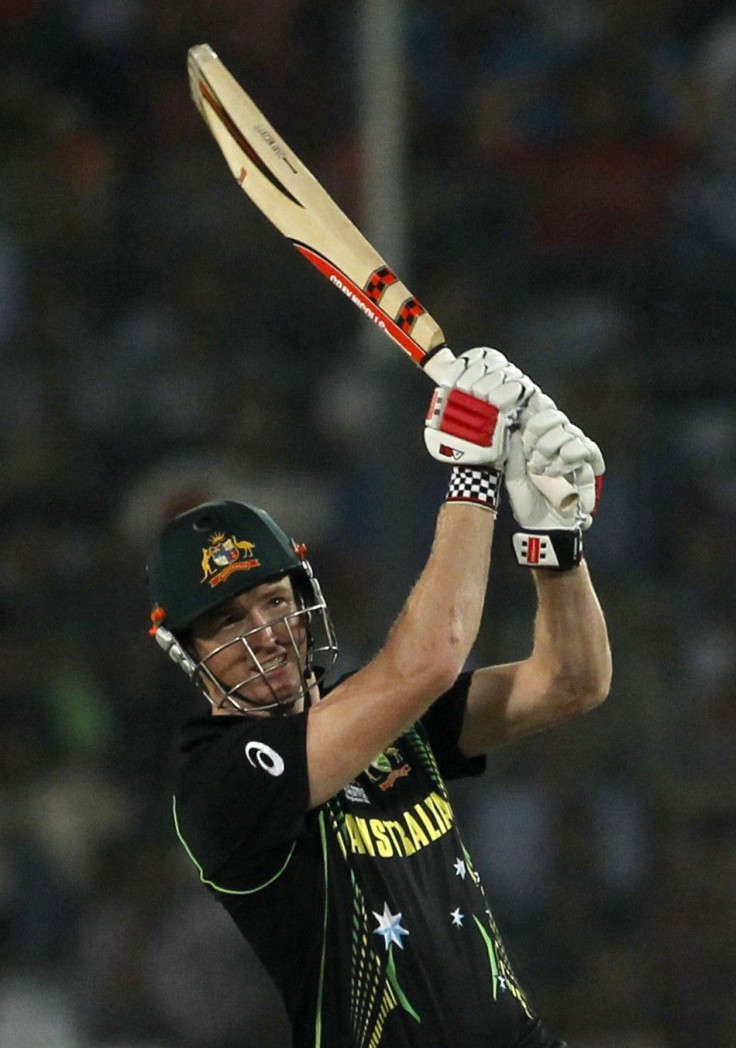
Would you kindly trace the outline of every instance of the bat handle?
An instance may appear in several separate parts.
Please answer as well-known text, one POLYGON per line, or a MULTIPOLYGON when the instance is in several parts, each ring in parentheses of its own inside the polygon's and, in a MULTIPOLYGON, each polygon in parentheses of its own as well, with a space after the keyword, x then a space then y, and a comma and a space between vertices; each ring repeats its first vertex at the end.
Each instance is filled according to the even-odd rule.
MULTIPOLYGON (((565 516, 572 515, 579 498, 576 488, 562 476, 552 477, 529 473, 530 478, 537 488, 552 505, 565 516)), ((456 360, 449 347, 444 346, 433 354, 426 364, 421 366, 426 374, 438 385, 442 385, 445 369, 456 360)))
POLYGON ((563 475, 551 476, 529 473, 529 477, 544 497, 565 517, 573 515, 579 499, 578 491, 563 475))

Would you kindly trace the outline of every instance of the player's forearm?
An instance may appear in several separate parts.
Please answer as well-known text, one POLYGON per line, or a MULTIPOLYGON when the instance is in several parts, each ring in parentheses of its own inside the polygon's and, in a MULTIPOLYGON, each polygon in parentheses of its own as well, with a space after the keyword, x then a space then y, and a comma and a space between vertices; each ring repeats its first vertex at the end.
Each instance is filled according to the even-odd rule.
POLYGON ((388 637, 383 654, 394 662, 398 670, 439 693, 456 679, 464 664, 478 633, 487 587, 494 522, 494 515, 486 510, 465 504, 447 504, 440 510, 432 549, 425 567, 388 637))
POLYGON ((568 572, 538 571, 533 572, 537 591, 538 605, 535 624, 534 647, 531 659, 549 679, 549 686, 559 704, 575 710, 587 709, 604 701, 610 688, 612 670, 610 646, 604 617, 592 584, 586 564, 568 572))

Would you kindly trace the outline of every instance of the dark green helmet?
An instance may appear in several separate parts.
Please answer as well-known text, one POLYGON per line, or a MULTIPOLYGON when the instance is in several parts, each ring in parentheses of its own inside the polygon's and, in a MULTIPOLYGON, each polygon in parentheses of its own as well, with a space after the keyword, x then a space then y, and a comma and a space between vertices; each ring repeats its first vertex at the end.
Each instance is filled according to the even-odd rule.
POLYGON ((234 500, 204 503, 175 517, 164 530, 151 553, 148 564, 148 578, 154 625, 164 625, 170 631, 183 630, 202 614, 230 598, 288 573, 297 578, 310 572, 301 552, 264 510, 234 500))
POLYGON ((232 501, 204 503, 174 518, 163 531, 149 558, 148 575, 152 606, 150 632, 163 650, 193 681, 215 707, 229 706, 241 713, 288 709, 300 700, 311 703, 312 691, 336 660, 338 649, 329 614, 318 583, 305 556, 306 549, 289 540, 267 513, 257 507, 232 501), (200 658, 181 634, 201 615, 232 597, 288 574, 291 579, 298 608, 264 626, 255 626, 200 658), (273 668, 264 667, 251 643, 256 635, 280 623, 288 639, 292 658, 300 667, 301 685, 288 696, 279 696, 268 680, 273 668), (243 645, 253 663, 242 680, 227 685, 214 674, 208 662, 219 650, 234 645, 243 645), (270 688, 272 700, 255 699, 249 689, 257 679, 270 688))

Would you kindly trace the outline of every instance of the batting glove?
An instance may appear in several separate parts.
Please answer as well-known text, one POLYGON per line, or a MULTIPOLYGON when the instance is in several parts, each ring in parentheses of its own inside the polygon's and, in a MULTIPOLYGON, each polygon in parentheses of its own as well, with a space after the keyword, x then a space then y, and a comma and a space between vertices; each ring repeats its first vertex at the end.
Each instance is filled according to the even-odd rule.
POLYGON ((582 558, 582 533, 591 526, 601 488, 605 466, 600 449, 558 409, 544 405, 536 414, 527 414, 521 429, 511 433, 505 473, 505 483, 514 516, 522 530, 511 537, 518 563, 532 567, 546 567, 562 570, 574 567, 582 558), (570 512, 556 509, 541 493, 531 479, 532 473, 550 477, 563 475, 573 487, 578 497, 570 512))
POLYGON ((462 353, 448 369, 442 385, 436 387, 426 418, 424 435, 426 448, 436 460, 454 465, 477 466, 502 471, 506 457, 510 429, 538 387, 501 353, 488 347, 478 347, 462 353))

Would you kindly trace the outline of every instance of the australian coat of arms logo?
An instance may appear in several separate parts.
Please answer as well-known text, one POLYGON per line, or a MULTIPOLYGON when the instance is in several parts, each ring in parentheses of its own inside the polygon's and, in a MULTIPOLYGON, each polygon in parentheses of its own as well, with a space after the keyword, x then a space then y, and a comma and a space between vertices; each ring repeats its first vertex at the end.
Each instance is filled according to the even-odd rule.
POLYGON ((207 582, 211 588, 218 585, 236 571, 248 570, 260 566, 260 561, 253 555, 256 546, 251 542, 238 540, 234 535, 228 537, 223 533, 217 533, 210 537, 211 545, 203 549, 201 565, 203 570, 202 583, 207 582))

